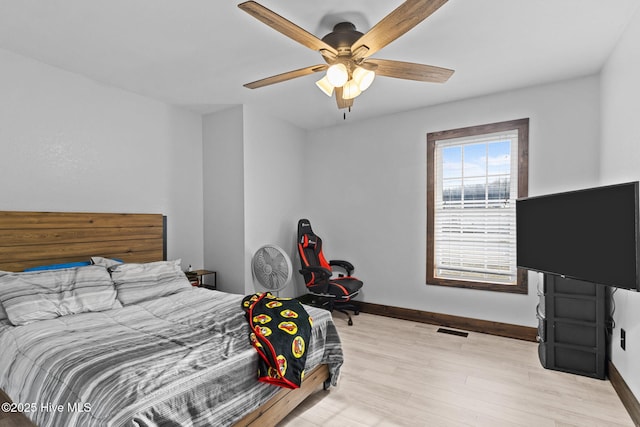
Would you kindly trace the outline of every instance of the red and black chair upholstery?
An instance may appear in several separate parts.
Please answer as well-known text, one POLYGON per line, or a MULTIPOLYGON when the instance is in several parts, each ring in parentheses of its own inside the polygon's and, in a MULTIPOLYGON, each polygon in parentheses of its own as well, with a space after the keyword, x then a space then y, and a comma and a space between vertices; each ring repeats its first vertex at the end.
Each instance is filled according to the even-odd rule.
POLYGON ((313 297, 313 302, 331 311, 335 310, 347 314, 349 326, 353 324, 351 317, 347 310, 353 311, 355 315, 359 314, 359 308, 350 300, 357 295, 364 283, 351 275, 355 268, 350 262, 341 260, 326 260, 322 250, 322 239, 313 233, 309 219, 300 219, 298 223, 298 250, 302 267, 300 271, 304 278, 307 289, 313 297), (333 277, 333 267, 341 268, 347 274, 338 273, 338 277, 333 277))

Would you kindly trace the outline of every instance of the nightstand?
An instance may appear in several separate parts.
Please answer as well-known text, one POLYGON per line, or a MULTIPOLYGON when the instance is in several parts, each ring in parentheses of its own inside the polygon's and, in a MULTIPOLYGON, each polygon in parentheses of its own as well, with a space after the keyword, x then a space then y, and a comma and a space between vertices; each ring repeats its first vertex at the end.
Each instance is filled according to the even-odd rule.
POLYGON ((188 272, 184 272, 190 282, 194 283, 195 286, 203 287, 209 289, 217 290, 217 275, 216 271, 212 271, 204 269, 201 269, 192 271, 188 272), (211 281, 208 279, 202 279, 206 276, 212 276, 211 281))

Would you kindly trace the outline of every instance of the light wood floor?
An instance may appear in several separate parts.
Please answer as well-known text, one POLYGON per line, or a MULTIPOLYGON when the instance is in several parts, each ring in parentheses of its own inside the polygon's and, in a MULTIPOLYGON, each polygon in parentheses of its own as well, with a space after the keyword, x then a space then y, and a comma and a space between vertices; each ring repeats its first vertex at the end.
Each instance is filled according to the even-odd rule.
POLYGON ((633 426, 633 423, 609 382, 543 369, 538 360, 536 343, 474 333, 465 338, 435 332, 439 327, 362 313, 354 319, 354 326, 349 327, 341 314, 337 312, 334 316, 343 343, 345 358, 338 387, 316 393, 304 402, 281 423, 279 427, 334 426, 531 426, 580 426, 633 426))

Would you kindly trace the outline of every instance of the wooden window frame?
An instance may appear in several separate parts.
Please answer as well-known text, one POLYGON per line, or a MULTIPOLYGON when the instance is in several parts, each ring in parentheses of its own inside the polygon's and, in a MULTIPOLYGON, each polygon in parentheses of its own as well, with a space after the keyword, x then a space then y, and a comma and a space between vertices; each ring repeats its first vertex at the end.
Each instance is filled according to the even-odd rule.
POLYGON ((515 285, 435 278, 434 271, 435 267, 434 254, 435 190, 436 181, 434 164, 436 141, 487 134, 512 130, 518 130, 518 198, 527 197, 528 193, 529 133, 529 118, 515 120, 428 133, 427 138, 427 247, 426 262, 427 268, 426 285, 434 285, 523 294, 528 293, 527 270, 518 268, 517 273, 517 281, 515 285))

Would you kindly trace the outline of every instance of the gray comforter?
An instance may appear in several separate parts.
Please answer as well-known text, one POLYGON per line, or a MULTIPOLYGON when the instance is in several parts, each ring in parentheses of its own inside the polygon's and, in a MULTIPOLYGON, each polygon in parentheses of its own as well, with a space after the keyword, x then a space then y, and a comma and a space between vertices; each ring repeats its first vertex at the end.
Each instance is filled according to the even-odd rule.
MULTIPOLYGON (((230 425, 274 395, 280 388, 257 381, 257 352, 251 347, 248 337, 249 330, 241 305, 242 296, 196 288, 173 295, 106 311, 71 315, 17 327, 0 325, 0 386, 37 426, 169 426, 230 425)), ((318 364, 328 363, 334 385, 342 362, 342 352, 338 335, 328 311, 305 306, 314 321, 306 372, 318 364)))

